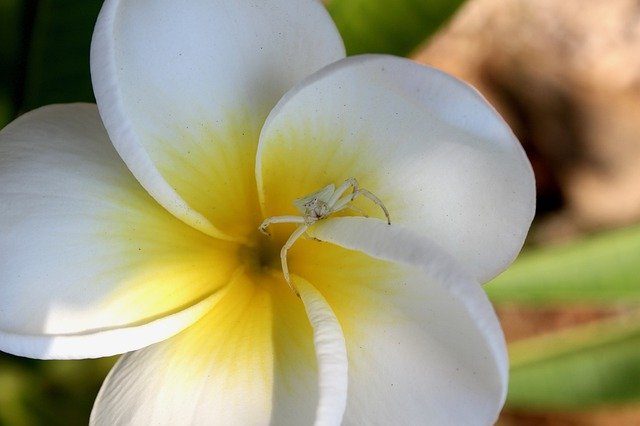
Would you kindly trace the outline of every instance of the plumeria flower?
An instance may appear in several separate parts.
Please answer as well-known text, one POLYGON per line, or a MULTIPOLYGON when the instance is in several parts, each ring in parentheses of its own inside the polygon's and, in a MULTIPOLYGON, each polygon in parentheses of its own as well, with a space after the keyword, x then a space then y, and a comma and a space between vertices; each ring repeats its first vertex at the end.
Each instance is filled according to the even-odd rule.
POLYGON ((51 105, 23 115, 0 132, 0 350, 41 359, 92 358, 124 353, 103 384, 90 417, 93 424, 322 425, 416 424, 487 425, 495 420, 505 400, 508 364, 503 333, 481 285, 504 269, 519 252, 534 212, 534 185, 530 165, 509 128, 475 90, 444 73, 396 57, 374 55, 345 58, 343 43, 322 4, 315 0, 106 0, 97 22, 91 48, 91 70, 97 104, 51 105), (363 196, 348 184, 340 195, 348 197, 313 220, 293 203, 329 186, 324 199, 344 182, 355 182, 374 197, 363 196), (282 271, 281 248, 303 222, 305 227, 286 254, 291 289, 282 271), (303 218, 269 224, 269 237, 258 230, 265 219, 282 216, 303 218))

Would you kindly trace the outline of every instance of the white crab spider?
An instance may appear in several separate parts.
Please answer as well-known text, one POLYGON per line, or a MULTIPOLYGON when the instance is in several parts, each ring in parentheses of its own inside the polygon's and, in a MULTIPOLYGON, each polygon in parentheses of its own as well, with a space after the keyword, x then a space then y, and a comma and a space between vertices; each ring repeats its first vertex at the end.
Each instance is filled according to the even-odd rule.
POLYGON ((273 216, 265 219, 259 227, 260 231, 266 235, 270 235, 267 229, 271 224, 282 223, 301 224, 290 236, 282 248, 280 254, 283 273, 285 279, 291 289, 298 294, 291 281, 287 263, 287 252, 299 238, 306 232, 309 227, 318 221, 326 218, 334 213, 347 209, 353 209, 364 215, 360 210, 350 205, 355 198, 360 195, 372 201, 382 209, 390 226, 391 222, 389 214, 381 200, 368 190, 359 187, 357 180, 352 177, 347 179, 336 189, 335 184, 329 184, 320 190, 303 197, 294 200, 293 204, 304 215, 300 216, 273 216), (344 195, 351 187, 352 193, 344 195))

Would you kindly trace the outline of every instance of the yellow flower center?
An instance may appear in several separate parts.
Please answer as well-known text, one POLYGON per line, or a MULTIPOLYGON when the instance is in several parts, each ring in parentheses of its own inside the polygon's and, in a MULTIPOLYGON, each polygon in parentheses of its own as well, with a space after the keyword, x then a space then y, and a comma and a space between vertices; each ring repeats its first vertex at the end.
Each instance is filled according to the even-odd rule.
MULTIPOLYGON (((274 216, 266 218, 259 227, 260 231, 270 237, 268 229, 271 224, 294 224, 298 226, 285 241, 280 251, 280 260, 284 277, 291 289, 297 294, 299 293, 291 281, 288 265, 288 252, 299 238, 303 236, 310 227, 320 220, 325 219, 333 214, 349 209, 354 210, 361 214, 366 215, 360 210, 355 208, 351 205, 356 197, 361 196, 368 199, 380 207, 383 211, 389 225, 391 223, 388 211, 379 198, 369 191, 359 187, 357 180, 352 177, 345 180, 337 189, 334 184, 330 184, 321 189, 301 198, 294 200, 293 204, 303 215, 274 216)), ((272 258, 268 255, 273 251, 268 247, 264 250, 258 250, 258 256, 254 259, 250 259, 251 263, 257 263, 263 267, 271 267, 272 258)))

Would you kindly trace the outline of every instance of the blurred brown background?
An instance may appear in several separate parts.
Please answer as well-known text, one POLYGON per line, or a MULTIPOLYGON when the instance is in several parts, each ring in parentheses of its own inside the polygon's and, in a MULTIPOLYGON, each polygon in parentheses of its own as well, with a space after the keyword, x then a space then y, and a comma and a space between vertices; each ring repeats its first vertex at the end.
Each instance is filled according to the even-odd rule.
MULTIPOLYGON (((524 146, 534 166, 538 189, 538 215, 530 237, 532 245, 549 245, 601 230, 610 229, 637 222, 640 215, 640 1, 630 0, 469 0, 458 12, 446 27, 413 55, 417 61, 437 67, 469 82, 478 88, 507 120, 524 146)), ((615 309, 605 311, 577 306, 559 310, 544 309, 503 308, 499 313, 509 341, 617 314, 615 309)), ((506 410, 501 419, 501 425, 640 425, 640 407, 627 406, 596 409, 579 413, 517 413, 506 410)))

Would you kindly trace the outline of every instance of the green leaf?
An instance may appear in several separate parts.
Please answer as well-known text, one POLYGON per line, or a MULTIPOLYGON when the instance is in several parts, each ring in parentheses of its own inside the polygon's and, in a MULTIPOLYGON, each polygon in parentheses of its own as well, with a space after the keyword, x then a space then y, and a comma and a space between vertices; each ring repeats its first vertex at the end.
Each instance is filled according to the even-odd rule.
POLYGON ((94 101, 89 70, 89 48, 94 25, 103 0, 41 0, 38 5, 28 60, 27 76, 23 109, 28 110, 51 103, 86 101, 94 101))
POLYGON ((17 97, 18 89, 16 84, 19 74, 19 67, 21 60, 21 34, 23 17, 22 13, 24 9, 22 0, 0 0, 0 128, 4 127, 14 116, 16 108, 15 101, 17 97))
POLYGON ((495 304, 511 303, 534 305, 555 305, 569 303, 603 305, 615 303, 635 304, 640 303, 640 226, 609 232, 604 234, 561 246, 533 250, 526 252, 504 273, 484 287, 495 304))
POLYGON ((349 55, 364 53, 385 53, 406 56, 442 25, 464 1, 461 0, 331 0, 327 6, 344 40, 349 55))
POLYGON ((39 425, 48 426, 86 425, 96 395, 105 377, 116 361, 117 357, 83 360, 66 360, 62 361, 38 360, 16 357, 0 352, 0 426, 35 426, 39 425))
POLYGON ((511 364, 509 390, 507 405, 513 408, 540 410, 567 410, 607 404, 619 404, 640 401, 640 313, 634 312, 624 318, 597 323, 541 337, 533 338, 511 344, 509 348, 511 364))

